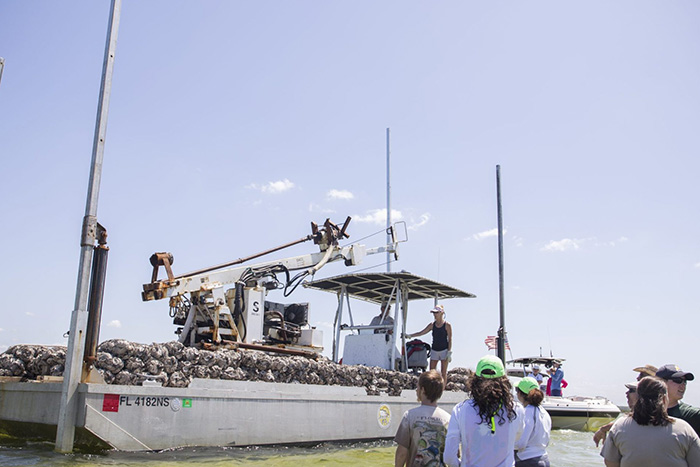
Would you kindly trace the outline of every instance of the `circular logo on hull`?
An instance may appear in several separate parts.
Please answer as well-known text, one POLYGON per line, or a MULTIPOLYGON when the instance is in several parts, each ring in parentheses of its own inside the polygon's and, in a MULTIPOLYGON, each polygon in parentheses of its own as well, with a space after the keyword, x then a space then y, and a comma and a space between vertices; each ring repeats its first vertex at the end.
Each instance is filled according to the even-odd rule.
POLYGON ((171 410, 175 412, 178 412, 182 407, 182 401, 178 398, 173 398, 170 403, 171 410))
POLYGON ((377 414, 377 419, 379 424, 381 428, 386 429, 390 427, 391 421, 391 411, 388 405, 382 404, 379 408, 377 414))

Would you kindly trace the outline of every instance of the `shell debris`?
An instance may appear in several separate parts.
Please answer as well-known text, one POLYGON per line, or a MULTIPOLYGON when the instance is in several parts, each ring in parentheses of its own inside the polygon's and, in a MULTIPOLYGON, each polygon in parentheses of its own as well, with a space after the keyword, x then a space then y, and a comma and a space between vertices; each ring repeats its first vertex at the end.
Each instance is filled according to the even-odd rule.
MULTIPOLYGON (((337 364, 324 357, 315 360, 300 356, 283 356, 256 350, 233 349, 206 350, 189 347, 175 341, 163 343, 141 344, 114 338, 99 345, 95 366, 107 384, 130 385, 140 385, 147 379, 160 381, 165 387, 187 387, 193 378, 199 378, 364 387, 368 395, 377 395, 384 392, 390 395, 400 395, 401 391, 415 389, 418 379, 416 375, 367 366, 337 364)), ((64 370, 66 347, 19 344, 11 347, 0 355, 0 376, 21 377, 25 380, 34 380, 41 376, 62 376, 64 370)), ((449 371, 446 390, 467 392, 467 383, 472 370, 457 367, 449 371)))

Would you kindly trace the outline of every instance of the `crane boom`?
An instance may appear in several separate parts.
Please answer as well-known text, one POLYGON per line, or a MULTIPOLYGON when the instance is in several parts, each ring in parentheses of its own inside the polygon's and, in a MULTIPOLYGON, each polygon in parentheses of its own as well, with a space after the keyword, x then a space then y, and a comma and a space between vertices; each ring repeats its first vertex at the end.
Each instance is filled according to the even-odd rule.
POLYGON ((397 241, 392 229, 392 244, 369 249, 359 244, 340 246, 338 240, 349 237, 346 231, 351 219, 349 216, 341 228, 327 219, 321 227, 311 222, 312 233, 301 239, 261 253, 217 266, 202 269, 176 277, 172 271, 173 255, 169 253, 156 253, 149 258, 154 269, 151 282, 143 285, 142 300, 147 301, 169 298, 170 311, 180 342, 191 346, 201 342, 219 344, 225 341, 259 344, 292 344, 322 349, 321 331, 310 327, 308 323, 308 304, 285 305, 266 301, 268 290, 283 289, 285 297, 291 294, 304 279, 313 275, 326 264, 343 260, 347 266, 357 265, 369 254, 389 252, 397 256, 397 241), (311 239, 320 247, 318 252, 248 265, 240 264, 246 261, 311 239), (162 265, 168 277, 158 281, 158 274, 162 265), (282 282, 278 277, 282 273, 285 277, 282 282))

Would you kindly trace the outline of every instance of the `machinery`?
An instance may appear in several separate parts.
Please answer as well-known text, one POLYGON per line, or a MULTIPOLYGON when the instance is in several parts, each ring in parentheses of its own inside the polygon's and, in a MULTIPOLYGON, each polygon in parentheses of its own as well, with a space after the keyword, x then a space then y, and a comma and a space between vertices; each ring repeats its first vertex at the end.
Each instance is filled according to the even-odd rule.
POLYGON ((142 300, 147 301, 168 298, 171 316, 181 343, 190 346, 196 345, 237 343, 259 345, 281 344, 311 349, 316 352, 322 351, 322 333, 308 324, 308 303, 283 304, 266 301, 269 290, 283 289, 285 297, 290 295, 305 278, 312 276, 327 263, 342 260, 349 266, 359 264, 366 255, 390 252, 398 259, 395 227, 390 228, 392 244, 370 249, 358 244, 340 246, 339 241, 350 236, 345 232, 352 218, 348 217, 341 228, 327 219, 321 228, 312 222, 310 235, 284 245, 235 261, 177 276, 172 273, 173 256, 169 253, 156 253, 149 258, 153 268, 151 282, 143 285, 142 300), (319 252, 251 265, 243 266, 243 262, 310 240, 319 247, 319 252), (166 270, 167 278, 159 280, 158 275, 161 266, 166 270))

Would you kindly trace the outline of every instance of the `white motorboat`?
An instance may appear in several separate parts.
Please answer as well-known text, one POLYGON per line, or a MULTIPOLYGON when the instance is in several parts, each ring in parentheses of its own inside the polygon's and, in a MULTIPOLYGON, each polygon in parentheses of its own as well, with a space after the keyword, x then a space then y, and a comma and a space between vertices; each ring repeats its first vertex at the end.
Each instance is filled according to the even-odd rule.
MULTIPOLYGON (((542 406, 549 413, 552 420, 552 429, 568 429, 580 431, 593 431, 615 419, 621 412, 619 407, 603 396, 545 396, 542 406)), ((515 382, 531 373, 532 365, 542 365, 546 368, 550 368, 555 361, 561 363, 564 359, 541 356, 537 357, 524 357, 511 360, 506 363, 512 365, 507 368, 507 374, 515 382)))

